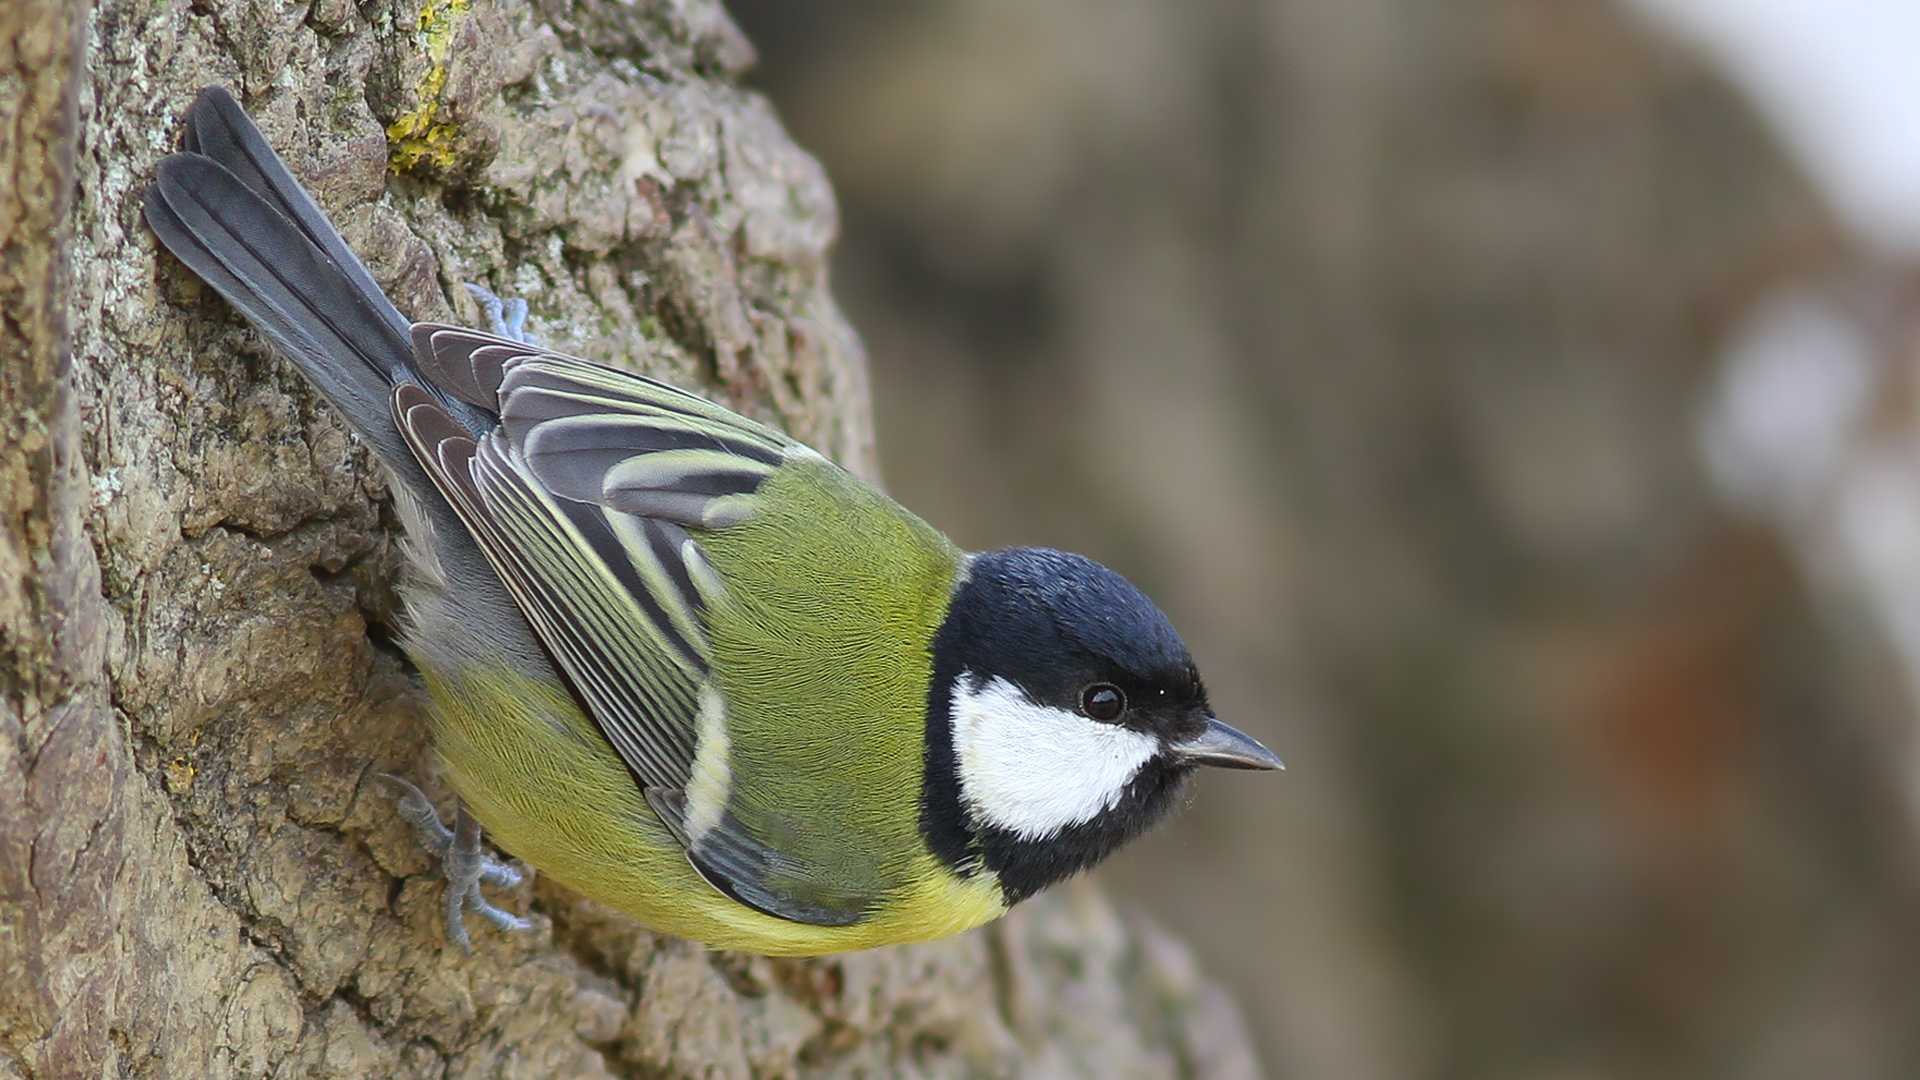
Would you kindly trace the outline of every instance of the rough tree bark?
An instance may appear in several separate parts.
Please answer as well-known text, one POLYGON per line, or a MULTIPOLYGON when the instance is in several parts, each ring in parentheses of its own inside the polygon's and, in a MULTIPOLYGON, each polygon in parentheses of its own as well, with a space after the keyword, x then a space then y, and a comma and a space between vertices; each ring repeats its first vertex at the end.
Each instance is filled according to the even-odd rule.
POLYGON ((798 963, 703 952, 537 881, 506 900, 540 922, 532 935, 479 931, 471 958, 446 946, 437 919, 439 886, 374 773, 429 771, 415 681, 389 642, 397 536, 388 496, 370 458, 295 373, 153 243, 137 199, 197 87, 232 85, 406 312, 475 322, 460 281, 530 298, 543 342, 699 387, 872 475, 874 458, 861 350, 825 289, 836 207, 820 168, 790 142, 765 102, 735 84, 752 49, 711 0, 259 0, 10 1, 0 9, 0 644, 0 1077, 679 1077, 1026 1076, 1251 1077, 1257 1072, 1231 1002, 1198 974, 1180 946, 1080 885, 1028 906, 992 929, 942 943, 798 963))

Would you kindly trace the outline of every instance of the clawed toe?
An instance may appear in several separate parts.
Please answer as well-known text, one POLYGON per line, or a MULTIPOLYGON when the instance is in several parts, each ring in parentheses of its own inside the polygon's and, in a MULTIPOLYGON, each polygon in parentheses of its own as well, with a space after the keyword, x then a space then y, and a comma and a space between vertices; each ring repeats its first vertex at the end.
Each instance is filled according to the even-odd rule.
POLYGON ((464 952, 471 952, 469 936, 464 924, 464 912, 469 908, 505 932, 531 929, 533 922, 494 906, 480 893, 481 883, 510 888, 524 881, 524 874, 515 866, 486 856, 481 847, 480 823, 462 806, 456 810, 454 830, 447 829, 423 792, 409 781, 389 774, 379 774, 404 790, 398 806, 401 815, 414 829, 423 847, 440 859, 447 886, 444 901, 445 930, 448 938, 464 952))
POLYGON ((465 283, 465 287, 473 295, 487 317, 489 331, 497 336, 530 345, 535 344, 532 335, 524 329, 528 313, 528 305, 526 299, 517 297, 503 299, 484 287, 473 283, 465 283))

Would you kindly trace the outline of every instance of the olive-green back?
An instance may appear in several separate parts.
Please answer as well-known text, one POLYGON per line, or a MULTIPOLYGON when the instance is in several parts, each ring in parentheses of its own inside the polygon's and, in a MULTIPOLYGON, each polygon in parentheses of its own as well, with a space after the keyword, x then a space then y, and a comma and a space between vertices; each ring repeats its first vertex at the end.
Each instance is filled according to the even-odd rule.
MULTIPOLYGON (((939 533, 885 496, 824 459, 809 455, 788 459, 755 495, 756 514, 746 522, 699 537, 728 591, 728 601, 709 605, 705 619, 726 711, 732 785, 730 810, 751 835, 805 867, 804 877, 831 884, 834 893, 880 897, 899 891, 928 866, 919 824, 932 641, 946 610, 962 554, 939 533)), ((797 874, 789 887, 805 890, 797 874)))

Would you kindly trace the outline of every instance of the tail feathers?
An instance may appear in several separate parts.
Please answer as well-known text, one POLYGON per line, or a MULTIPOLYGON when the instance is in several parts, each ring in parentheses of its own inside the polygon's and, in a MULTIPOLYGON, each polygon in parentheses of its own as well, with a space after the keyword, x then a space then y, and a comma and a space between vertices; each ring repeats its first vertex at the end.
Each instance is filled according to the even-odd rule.
POLYGON ((233 98, 221 88, 204 89, 187 115, 185 150, 161 162, 145 197, 147 219, 162 243, 285 351, 391 466, 411 462, 390 416, 390 388, 401 383, 420 383, 478 438, 497 422, 490 414, 453 399, 424 379, 414 364, 409 322, 389 300, 233 98))
POLYGON ((392 414, 396 386, 416 385, 477 439, 497 426, 496 417, 431 385, 414 365, 410 327, 232 98, 221 89, 203 91, 187 116, 186 150, 162 160, 144 196, 147 222, 164 245, 263 332, 340 412, 394 475, 399 507, 426 571, 422 588, 408 600, 416 626, 407 639, 446 671, 472 662, 498 663, 503 656, 514 669, 553 685, 562 685, 519 610, 459 519, 407 446, 392 414))
POLYGON ((224 87, 203 88, 186 115, 182 149, 223 165, 239 182, 279 213, 331 261, 372 315, 387 325, 394 337, 382 344, 400 343, 398 368, 386 372, 389 382, 410 381, 406 366, 409 321, 392 305, 322 212, 267 142, 246 112, 224 87))
POLYGON ((206 86, 187 113, 181 149, 218 162, 265 203, 280 213, 332 262, 372 315, 390 327, 395 340, 401 344, 399 367, 387 373, 390 383, 408 379, 405 365, 408 319, 390 302, 314 201, 253 124, 253 120, 222 86, 206 86))
POLYGON ((418 380, 407 369, 408 343, 343 275, 336 264, 313 245, 292 223, 258 197, 223 166, 199 155, 177 154, 162 161, 145 197, 147 222, 167 248, 274 341, 389 463, 407 452, 392 426, 389 401, 392 384, 418 380))

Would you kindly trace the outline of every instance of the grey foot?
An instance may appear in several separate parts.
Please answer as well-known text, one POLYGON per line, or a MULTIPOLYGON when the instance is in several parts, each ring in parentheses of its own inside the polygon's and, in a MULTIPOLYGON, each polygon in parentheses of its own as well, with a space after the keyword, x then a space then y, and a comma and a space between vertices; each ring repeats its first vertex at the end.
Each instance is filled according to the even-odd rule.
POLYGON ((448 938, 464 952, 472 951, 462 915, 468 907, 504 931, 521 931, 533 928, 533 922, 494 906, 479 892, 482 883, 511 888, 524 879, 519 869, 488 857, 481 851, 479 823, 461 806, 456 812, 454 830, 447 829, 422 791, 412 783, 390 774, 379 774, 405 791, 397 806, 402 817, 414 828, 423 846, 440 859, 447 884, 444 902, 445 927, 448 938))
POLYGON ((467 282, 465 286, 475 298, 487 316, 488 330, 496 336, 530 345, 536 344, 531 334, 524 330, 529 308, 524 298, 503 299, 482 286, 467 282))

